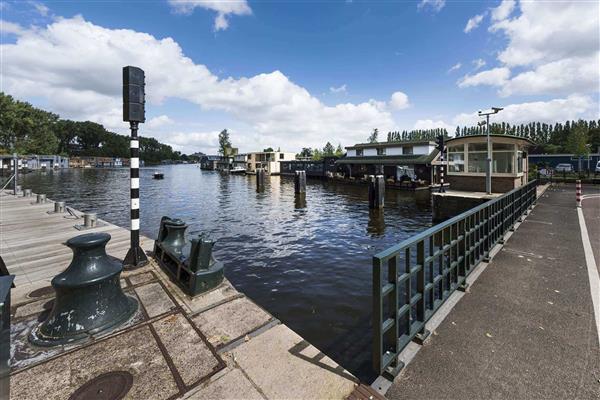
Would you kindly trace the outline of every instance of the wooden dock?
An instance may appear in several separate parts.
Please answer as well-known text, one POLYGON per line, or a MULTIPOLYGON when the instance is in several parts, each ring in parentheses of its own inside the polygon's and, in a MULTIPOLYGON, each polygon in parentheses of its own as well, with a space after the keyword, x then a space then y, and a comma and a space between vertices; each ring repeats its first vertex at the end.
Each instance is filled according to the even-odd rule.
MULTIPOLYGON (((51 279, 71 263, 72 253, 64 244, 68 239, 84 233, 107 232, 112 238, 107 246, 107 254, 122 260, 129 248, 129 231, 101 220, 96 228, 81 230, 74 227, 83 224, 83 218, 76 218, 67 213, 55 214, 53 201, 36 205, 36 197, 14 197, 11 191, 0 193, 0 252, 10 274, 15 275, 16 288, 12 289, 11 325, 10 398, 14 400, 60 400, 88 393, 101 391, 126 393, 128 399, 277 399, 281 398, 322 399, 369 398, 357 388, 358 381, 351 374, 238 291, 226 280, 215 289, 192 298, 183 293, 166 275, 152 258, 147 266, 121 273, 121 285, 125 294, 137 300, 139 306, 135 315, 126 323, 112 331, 90 336, 81 342, 47 348, 33 345, 28 339, 29 332, 45 319, 54 302, 54 291, 50 285, 51 279), (130 376, 117 382, 103 377, 130 376)), ((147 253, 153 248, 153 240, 140 236, 140 245, 147 253)))

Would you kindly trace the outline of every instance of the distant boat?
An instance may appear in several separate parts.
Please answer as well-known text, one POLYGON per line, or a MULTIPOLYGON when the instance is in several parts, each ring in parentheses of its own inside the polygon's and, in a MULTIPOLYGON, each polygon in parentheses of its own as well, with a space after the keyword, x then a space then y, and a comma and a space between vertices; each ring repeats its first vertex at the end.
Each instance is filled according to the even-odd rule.
POLYGON ((153 175, 153 179, 164 179, 164 174, 159 172, 155 172, 153 175))
POLYGON ((245 174, 246 170, 245 168, 241 167, 235 167, 228 171, 232 174, 245 174))

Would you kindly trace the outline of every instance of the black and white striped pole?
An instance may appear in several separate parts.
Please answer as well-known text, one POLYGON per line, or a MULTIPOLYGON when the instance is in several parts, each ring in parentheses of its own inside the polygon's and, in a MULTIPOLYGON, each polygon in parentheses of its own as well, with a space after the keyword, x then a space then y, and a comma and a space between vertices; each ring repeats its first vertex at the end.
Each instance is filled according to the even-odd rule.
POLYGON ((145 78, 143 69, 131 66, 123 67, 123 120, 130 123, 131 136, 130 147, 130 199, 131 239, 130 248, 125 258, 123 263, 126 268, 132 269, 140 267, 148 263, 147 257, 139 244, 140 214, 139 189, 140 188, 139 167, 139 148, 138 129, 139 123, 145 122, 145 106, 144 82, 145 78))
POLYGON ((441 193, 445 193, 444 182, 444 137, 445 136, 441 135, 437 137, 437 145, 438 149, 440 152, 440 185, 439 192, 441 193))

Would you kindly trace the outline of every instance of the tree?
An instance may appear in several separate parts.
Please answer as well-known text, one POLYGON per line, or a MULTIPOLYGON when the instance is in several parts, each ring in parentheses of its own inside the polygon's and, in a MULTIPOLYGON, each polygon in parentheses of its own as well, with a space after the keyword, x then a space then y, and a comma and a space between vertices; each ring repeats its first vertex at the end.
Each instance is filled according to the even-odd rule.
POLYGON ((329 142, 327 142, 323 149, 323 156, 333 156, 335 151, 333 145, 329 142))
POLYGON ((374 128, 372 133, 371 134, 368 138, 368 143, 377 143, 378 137, 378 129, 376 128, 374 128))
POLYGON ((337 157, 342 157, 344 155, 344 151, 341 145, 342 144, 338 144, 338 145, 335 151, 334 155, 337 157))
POLYGON ((309 148, 302 148, 301 152, 298 155, 301 157, 312 157, 313 155, 313 153, 311 149, 309 148))
POLYGON ((313 151, 312 160, 316 161, 320 161, 323 157, 322 151, 316 148, 313 151))
POLYGON ((274 151, 272 147, 268 147, 268 148, 263 149, 263 152, 272 152, 274 151))
POLYGON ((218 137, 219 143, 219 154, 223 155, 224 156, 228 156, 231 148, 232 148, 232 144, 231 143, 229 134, 226 128, 220 132, 218 137))
POLYGON ((567 150, 574 155, 578 157, 578 170, 581 174, 581 169, 582 157, 587 156, 590 150, 587 143, 587 132, 582 120, 577 123, 572 125, 571 131, 567 138, 567 150))

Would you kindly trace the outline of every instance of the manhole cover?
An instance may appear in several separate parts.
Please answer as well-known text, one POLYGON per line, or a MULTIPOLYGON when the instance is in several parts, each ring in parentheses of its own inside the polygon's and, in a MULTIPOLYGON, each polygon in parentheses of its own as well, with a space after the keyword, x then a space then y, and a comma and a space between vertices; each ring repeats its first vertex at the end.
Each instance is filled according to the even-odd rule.
POLYGON ((54 288, 51 286, 46 286, 48 287, 43 287, 35 290, 28 294, 30 298, 35 298, 47 296, 53 294, 54 294, 54 288))
POLYGON ((114 371, 102 374, 90 380, 77 389, 68 400, 87 400, 91 399, 98 400, 118 400, 123 399, 130 389, 133 383, 133 376, 131 373, 124 371, 114 371))

